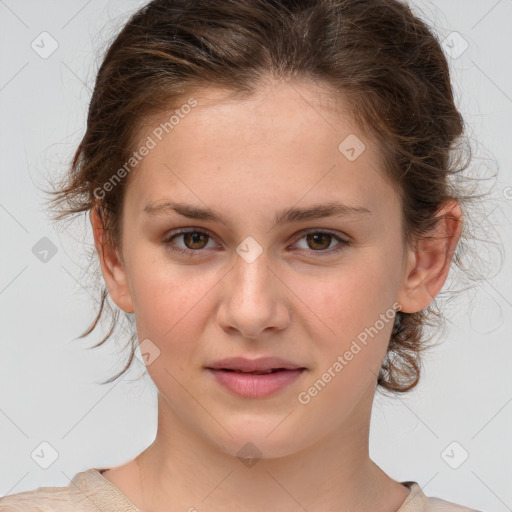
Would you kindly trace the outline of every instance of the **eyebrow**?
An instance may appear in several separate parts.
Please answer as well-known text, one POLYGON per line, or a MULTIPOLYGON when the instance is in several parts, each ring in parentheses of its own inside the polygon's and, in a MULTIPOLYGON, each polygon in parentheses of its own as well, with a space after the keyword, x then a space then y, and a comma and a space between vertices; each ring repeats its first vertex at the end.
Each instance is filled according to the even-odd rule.
MULTIPOLYGON (((318 219, 326 217, 334 217, 353 216, 358 217, 372 215, 370 210, 362 206, 351 206, 334 201, 326 203, 302 208, 291 207, 278 212, 274 218, 273 227, 279 226, 284 224, 304 221, 318 219)), ((231 229, 231 224, 219 214, 209 208, 198 207, 190 204, 175 202, 166 200, 149 203, 145 206, 144 211, 149 217, 158 216, 170 212, 174 212, 191 219, 216 222, 220 223, 231 229)))

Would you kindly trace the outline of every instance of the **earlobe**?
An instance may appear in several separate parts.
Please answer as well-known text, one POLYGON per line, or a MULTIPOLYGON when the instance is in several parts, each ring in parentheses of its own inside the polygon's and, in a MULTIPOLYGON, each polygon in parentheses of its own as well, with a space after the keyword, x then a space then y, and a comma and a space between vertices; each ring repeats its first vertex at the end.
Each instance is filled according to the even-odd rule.
POLYGON ((93 231, 95 245, 98 255, 103 276, 111 297, 115 304, 124 311, 128 313, 134 313, 134 308, 127 276, 124 264, 118 250, 112 247, 105 232, 104 225, 97 208, 92 208, 90 214, 90 219, 93 231))
POLYGON ((409 313, 420 311, 429 306, 432 301, 443 287, 448 275, 453 254, 462 233, 462 213, 457 201, 451 200, 446 202, 438 215, 438 221, 432 234, 417 241, 416 247, 409 251, 407 264, 402 289, 397 300, 402 306, 401 312, 409 313))

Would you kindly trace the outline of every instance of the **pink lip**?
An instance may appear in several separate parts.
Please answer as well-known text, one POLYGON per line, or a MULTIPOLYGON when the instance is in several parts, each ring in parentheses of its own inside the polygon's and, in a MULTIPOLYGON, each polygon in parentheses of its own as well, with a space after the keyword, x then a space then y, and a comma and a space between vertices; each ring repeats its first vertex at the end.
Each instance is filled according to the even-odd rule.
POLYGON ((292 370, 281 370, 269 374, 239 373, 235 371, 208 368, 208 371, 213 374, 217 381, 223 386, 236 395, 248 398, 261 398, 273 394, 289 385, 299 377, 306 369, 300 368, 292 370))
POLYGON ((239 370, 247 372, 256 371, 265 371, 275 369, 283 369, 292 370, 299 369, 304 367, 278 357, 263 357, 255 359, 250 359, 242 357, 237 357, 233 358, 229 358, 217 361, 207 366, 210 369, 224 369, 239 370))
POLYGON ((265 357, 257 359, 249 359, 240 357, 217 361, 206 368, 216 379, 220 384, 236 395, 249 398, 260 398, 273 394, 294 382, 307 368, 277 357, 265 357), (263 372, 276 369, 274 373, 261 374, 247 372, 263 372))

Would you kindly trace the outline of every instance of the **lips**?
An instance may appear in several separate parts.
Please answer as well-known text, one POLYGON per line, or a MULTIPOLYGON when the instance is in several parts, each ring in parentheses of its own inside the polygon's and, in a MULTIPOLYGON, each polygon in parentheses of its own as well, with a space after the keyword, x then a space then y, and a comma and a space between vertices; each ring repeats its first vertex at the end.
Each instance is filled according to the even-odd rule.
POLYGON ((286 360, 281 358, 273 357, 266 357, 255 359, 249 359, 241 357, 222 359, 206 367, 209 369, 231 371, 243 373, 253 373, 260 374, 273 373, 280 370, 292 370, 305 369, 305 367, 286 360))
POLYGON ((219 370, 221 370, 229 372, 240 373, 246 373, 259 375, 263 375, 273 373, 280 371, 281 371, 285 370, 281 368, 277 369, 273 369, 265 371, 255 371, 249 372, 240 370, 223 368, 219 370))
POLYGON ((304 367, 283 359, 272 357, 266 357, 252 360, 245 358, 234 358, 217 361, 206 368, 218 383, 235 395, 246 398, 263 398, 274 394, 290 385, 298 379, 308 368, 304 367))

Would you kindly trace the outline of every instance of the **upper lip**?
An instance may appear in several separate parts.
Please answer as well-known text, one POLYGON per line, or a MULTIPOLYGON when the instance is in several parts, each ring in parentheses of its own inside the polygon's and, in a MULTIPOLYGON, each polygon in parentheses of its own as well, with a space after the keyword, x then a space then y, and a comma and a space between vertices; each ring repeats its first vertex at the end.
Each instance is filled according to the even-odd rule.
POLYGON ((217 361, 206 367, 209 369, 214 369, 218 370, 222 369, 237 370, 246 372, 259 371, 266 371, 276 369, 285 369, 290 370, 301 369, 305 369, 305 367, 284 359, 276 357, 263 357, 256 359, 249 359, 242 357, 237 357, 233 358, 229 358, 217 361))

